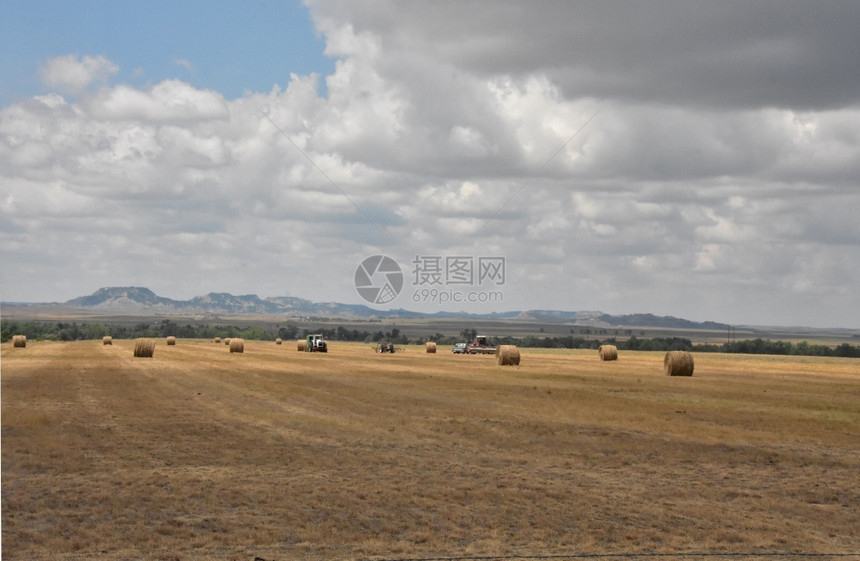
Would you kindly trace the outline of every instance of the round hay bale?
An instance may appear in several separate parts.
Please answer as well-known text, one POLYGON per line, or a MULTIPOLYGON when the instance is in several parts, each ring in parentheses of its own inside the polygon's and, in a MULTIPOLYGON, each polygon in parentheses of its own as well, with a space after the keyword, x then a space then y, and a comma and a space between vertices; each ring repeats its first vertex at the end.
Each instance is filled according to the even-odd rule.
POLYGON ((214 343, 219 344, 221 343, 221 338, 219 337, 215 337, 214 339, 214 343))
POLYGON ((229 349, 230 353, 244 353, 244 340, 240 338, 230 338, 229 349))
POLYGON ((134 357, 153 357, 154 353, 155 345, 155 341, 153 340, 139 338, 135 340, 134 353, 134 357))
POLYGON ((501 345, 497 347, 495 354, 497 362, 497 364, 501 366, 510 365, 520 365, 520 353, 518 347, 514 345, 501 345))
POLYGON ((601 361, 616 361, 618 358, 617 347, 613 345, 601 345, 598 350, 601 361))
POLYGON ((20 348, 25 348, 27 343, 27 339, 25 335, 13 335, 12 340, 13 347, 20 348))
POLYGON ((425 353, 430 354, 435 354, 437 349, 437 346, 435 342, 426 342, 425 345, 425 353))
POLYGON ((282 339, 280 338, 276 338, 275 343, 277 345, 282 345, 282 339))
POLYGON ((104 336, 102 340, 103 340, 103 345, 112 345, 112 337, 110 336, 104 336))
POLYGON ((231 338, 225 338, 224 340, 224 344, 228 346, 230 345, 231 338))
POLYGON ((305 339, 301 339, 297 341, 297 350, 303 352, 307 350, 307 342, 305 339))
POLYGON ((169 346, 175 346, 176 344, 176 337, 174 336, 168 336, 166 339, 166 344, 169 346))
POLYGON ((664 358, 664 369, 667 375, 672 376, 692 376, 694 369, 694 362, 693 357, 688 351, 668 351, 664 358))

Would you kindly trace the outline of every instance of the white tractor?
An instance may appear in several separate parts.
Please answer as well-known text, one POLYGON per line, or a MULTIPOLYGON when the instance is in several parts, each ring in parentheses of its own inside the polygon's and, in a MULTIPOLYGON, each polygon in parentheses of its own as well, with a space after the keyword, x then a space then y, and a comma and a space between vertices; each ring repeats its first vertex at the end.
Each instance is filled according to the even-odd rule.
POLYGON ((327 352, 327 345, 323 338, 322 334, 312 334, 306 336, 307 345, 306 346, 306 350, 309 352, 327 352))

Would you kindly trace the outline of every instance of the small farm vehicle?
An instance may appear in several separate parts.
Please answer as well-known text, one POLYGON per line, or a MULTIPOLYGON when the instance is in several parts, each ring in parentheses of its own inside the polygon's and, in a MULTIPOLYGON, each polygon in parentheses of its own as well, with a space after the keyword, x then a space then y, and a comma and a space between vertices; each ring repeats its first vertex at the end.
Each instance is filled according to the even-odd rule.
POLYGON ((466 346, 465 352, 469 354, 494 354, 496 351, 496 347, 489 344, 487 336, 480 335, 476 336, 474 341, 466 346))
POLYGON ((307 344, 306 349, 309 352, 327 352, 327 345, 323 338, 322 334, 311 334, 306 337, 307 344))

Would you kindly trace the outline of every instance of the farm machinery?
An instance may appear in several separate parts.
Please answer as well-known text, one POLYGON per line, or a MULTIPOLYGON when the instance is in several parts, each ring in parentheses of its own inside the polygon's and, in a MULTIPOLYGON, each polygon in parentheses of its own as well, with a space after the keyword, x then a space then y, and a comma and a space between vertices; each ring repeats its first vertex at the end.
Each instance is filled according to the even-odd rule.
POLYGON ((477 335, 472 343, 467 344, 465 350, 466 354, 494 354, 496 351, 496 347, 489 344, 488 337, 481 335, 477 335))
POLYGON ((311 352, 327 352, 327 345, 323 338, 322 334, 310 334, 306 336, 307 345, 306 346, 306 351, 311 352))

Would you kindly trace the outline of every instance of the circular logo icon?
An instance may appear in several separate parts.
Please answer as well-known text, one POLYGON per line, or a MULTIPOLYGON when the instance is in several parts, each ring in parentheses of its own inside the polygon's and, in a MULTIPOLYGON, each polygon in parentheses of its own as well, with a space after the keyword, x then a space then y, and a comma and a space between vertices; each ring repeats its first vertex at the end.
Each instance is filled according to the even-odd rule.
POLYGON ((368 302, 374 304, 385 304, 395 299, 403 288, 404 280, 403 272, 397 262, 388 256, 374 255, 363 260, 355 270, 354 285, 359 295, 368 302))

